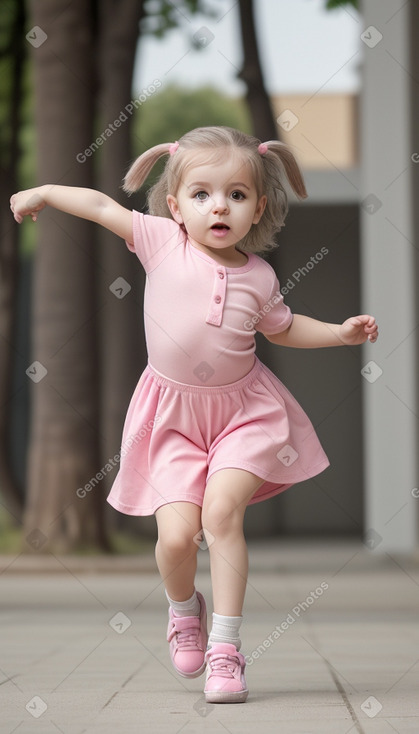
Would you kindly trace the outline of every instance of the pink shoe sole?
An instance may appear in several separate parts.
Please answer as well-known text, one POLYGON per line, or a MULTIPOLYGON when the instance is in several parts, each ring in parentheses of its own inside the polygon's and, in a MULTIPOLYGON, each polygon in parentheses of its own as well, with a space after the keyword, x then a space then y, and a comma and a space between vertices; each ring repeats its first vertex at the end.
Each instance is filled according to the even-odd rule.
POLYGON ((207 703, 245 703, 247 699, 249 691, 247 689, 238 692, 218 691, 205 692, 205 699, 207 703))
POLYGON ((211 646, 206 654, 207 670, 207 677, 204 692, 206 703, 244 703, 247 699, 249 693, 247 687, 244 673, 245 669, 245 660, 243 655, 236 649, 234 645, 227 643, 218 643, 211 646))

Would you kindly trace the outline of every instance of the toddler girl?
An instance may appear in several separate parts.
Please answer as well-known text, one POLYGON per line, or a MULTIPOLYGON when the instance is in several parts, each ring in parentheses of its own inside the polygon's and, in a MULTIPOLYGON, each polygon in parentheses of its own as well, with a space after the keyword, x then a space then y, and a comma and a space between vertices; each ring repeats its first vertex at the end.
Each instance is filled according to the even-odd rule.
POLYGON ((39 211, 47 204, 68 213, 97 222, 122 237, 141 262, 147 274, 144 313, 149 362, 140 379, 129 406, 123 434, 120 469, 107 501, 116 509, 130 515, 155 515, 158 528, 156 558, 169 604, 168 638, 172 663, 179 675, 192 678, 206 671, 205 695, 207 702, 244 702, 248 694, 239 630, 248 571, 247 550, 242 528, 246 506, 266 499, 324 470, 329 464, 308 417, 275 375, 255 357, 255 330, 263 333, 272 344, 308 348, 359 344, 377 339, 378 331, 374 318, 366 314, 347 319, 342 325, 324 323, 302 315, 293 315, 283 301, 277 276, 271 266, 257 254, 274 248, 273 235, 281 229, 287 212, 286 179, 300 198, 307 196, 301 174, 290 148, 277 141, 263 142, 225 126, 194 129, 174 143, 158 145, 142 154, 128 171, 124 187, 127 192, 136 192, 161 156, 168 156, 163 174, 148 194, 149 215, 129 211, 108 197, 94 190, 48 185, 13 195, 10 206, 18 223, 28 214, 35 222, 39 211), (208 639, 205 598, 194 587, 199 543, 204 536, 209 549, 214 611, 208 639))

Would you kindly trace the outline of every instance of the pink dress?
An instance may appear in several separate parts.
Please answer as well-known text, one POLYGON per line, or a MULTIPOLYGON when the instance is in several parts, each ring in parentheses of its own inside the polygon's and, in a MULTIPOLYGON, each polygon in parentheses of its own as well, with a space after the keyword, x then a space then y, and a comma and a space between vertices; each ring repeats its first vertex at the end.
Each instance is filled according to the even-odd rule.
POLYGON ((139 381, 128 409, 122 439, 120 468, 107 500, 114 508, 128 515, 151 515, 162 505, 178 501, 188 501, 202 506, 206 483, 212 474, 223 468, 245 469, 265 481, 249 500, 250 504, 272 497, 296 483, 320 473, 329 463, 310 421, 302 408, 280 381, 255 355, 255 330, 272 335, 287 328, 293 318, 280 293, 278 280, 272 267, 259 256, 247 252, 248 263, 239 267, 225 267, 190 243, 184 230, 172 220, 133 212, 133 242, 126 245, 137 255, 147 274, 144 303, 145 330, 149 362, 139 381))

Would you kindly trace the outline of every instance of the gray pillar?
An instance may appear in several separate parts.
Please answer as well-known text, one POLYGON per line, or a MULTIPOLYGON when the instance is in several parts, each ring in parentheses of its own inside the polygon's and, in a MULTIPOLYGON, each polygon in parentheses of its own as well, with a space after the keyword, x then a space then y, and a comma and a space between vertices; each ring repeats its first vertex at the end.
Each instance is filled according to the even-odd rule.
POLYGON ((416 384, 417 367, 416 346, 418 321, 415 312, 414 281, 416 257, 413 222, 412 199, 412 168, 415 164, 411 133, 411 109, 410 40, 411 4, 398 0, 364 0, 362 4, 362 35, 364 51, 364 75, 361 105, 361 153, 362 157, 361 234, 362 299, 364 312, 375 314, 380 326, 380 337, 376 345, 365 345, 363 355, 365 443, 365 542, 376 552, 412 553, 417 546, 418 475, 416 458, 418 446, 416 384))

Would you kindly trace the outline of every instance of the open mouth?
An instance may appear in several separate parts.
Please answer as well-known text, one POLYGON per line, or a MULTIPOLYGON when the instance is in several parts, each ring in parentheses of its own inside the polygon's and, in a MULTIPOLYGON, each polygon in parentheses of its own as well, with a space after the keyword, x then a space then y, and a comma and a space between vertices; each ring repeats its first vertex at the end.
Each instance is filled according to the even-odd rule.
POLYGON ((223 231, 227 231, 231 228, 229 226, 223 223, 215 223, 211 228, 212 230, 223 231))

